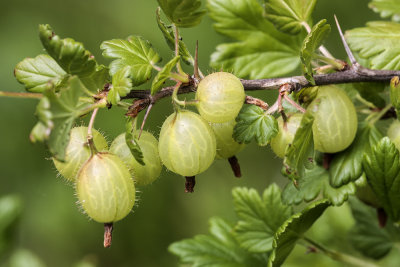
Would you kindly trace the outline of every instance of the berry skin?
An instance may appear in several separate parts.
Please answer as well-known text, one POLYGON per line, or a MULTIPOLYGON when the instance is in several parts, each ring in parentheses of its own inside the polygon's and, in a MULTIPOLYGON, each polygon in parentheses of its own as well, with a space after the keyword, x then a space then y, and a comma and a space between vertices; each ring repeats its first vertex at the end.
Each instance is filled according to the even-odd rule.
POLYGON ((116 155, 122 159, 128 167, 133 178, 138 186, 143 186, 151 183, 158 178, 162 170, 162 166, 158 151, 158 142, 156 138, 150 133, 146 131, 143 131, 140 138, 138 142, 141 149, 143 153, 143 160, 146 165, 142 165, 136 161, 126 143, 124 133, 118 136, 112 143, 110 147, 110 152, 116 155))
POLYGON ((321 86, 318 90, 317 98, 309 105, 308 109, 312 109, 315 118, 312 129, 313 129, 314 145, 316 150, 326 153, 335 153, 346 149, 353 141, 356 135, 357 129, 357 116, 355 108, 350 99, 344 91, 335 86, 321 86))
POLYGON ((234 127, 236 123, 235 120, 223 123, 209 123, 214 132, 216 139, 216 146, 217 148, 216 153, 216 157, 220 159, 227 159, 235 155, 242 150, 245 146, 245 144, 240 144, 235 141, 232 136, 234 127))
POLYGON ((161 129, 159 141, 159 152, 161 160, 168 169, 183 176, 194 176, 206 170, 214 160, 216 153, 216 143, 215 136, 211 128, 205 120, 196 113, 185 110, 172 113, 164 122, 161 129))
POLYGON ((196 100, 198 100, 197 108, 201 116, 207 121, 215 123, 221 123, 230 121, 235 119, 243 105, 245 98, 244 88, 240 80, 232 74, 224 72, 216 72, 207 76, 199 83, 196 94, 196 100))
POLYGON ((400 150, 400 121, 396 120, 394 120, 390 126, 388 130, 387 135, 389 138, 395 145, 398 150, 400 150))
MULTIPOLYGON (((70 133, 70 140, 68 145, 66 149, 66 153, 65 162, 62 162, 54 158, 53 159, 55 166, 62 176, 69 181, 74 182, 77 174, 82 165, 89 159, 91 155, 91 151, 87 142, 87 136, 88 128, 82 126, 73 128, 70 133)), ((106 140, 97 130, 93 129, 92 132, 94 144, 97 150, 101 152, 108 150, 108 145, 106 140)))
POLYGON ((128 169, 121 159, 115 155, 106 152, 104 153, 98 153, 94 155, 83 165, 78 174, 77 178, 76 189, 79 201, 84 211, 94 220, 101 223, 109 223, 118 221, 128 215, 132 208, 135 202, 135 186, 128 169))
POLYGON ((277 118, 278 123, 279 131, 277 135, 271 140, 271 147, 273 151, 278 157, 283 158, 284 158, 286 149, 289 144, 293 141, 295 134, 297 130, 300 125, 302 118, 303 115, 299 113, 296 113, 289 116, 285 126, 284 128, 284 125, 282 117, 277 118))

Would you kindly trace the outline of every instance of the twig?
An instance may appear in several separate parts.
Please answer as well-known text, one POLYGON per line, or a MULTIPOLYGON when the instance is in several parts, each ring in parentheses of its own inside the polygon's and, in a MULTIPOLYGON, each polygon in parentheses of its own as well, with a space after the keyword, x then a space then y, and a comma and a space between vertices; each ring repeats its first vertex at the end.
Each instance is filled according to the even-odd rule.
POLYGON ((43 94, 37 93, 18 92, 14 92, 0 91, 0 97, 2 96, 6 97, 19 98, 38 99, 39 99, 43 97, 43 94))
POLYGON ((245 103, 250 104, 256 105, 257 106, 263 109, 263 110, 267 110, 269 107, 269 105, 265 102, 260 99, 250 96, 246 96, 245 101, 245 103))
MULTIPOLYGON (((315 84, 318 86, 323 85, 348 83, 369 82, 385 82, 389 83, 394 76, 400 76, 400 71, 380 70, 373 70, 365 68, 351 68, 344 71, 326 74, 314 75, 315 84)), ((312 86, 304 76, 295 76, 291 77, 249 80, 241 80, 242 83, 246 91, 263 90, 275 90, 280 88, 284 84, 289 84, 292 91, 298 91, 303 88, 312 86)), ((150 104, 150 90, 133 90, 126 96, 122 99, 140 99, 134 103, 135 108, 131 108, 128 114, 134 110, 135 112, 139 112, 145 108, 150 104)), ((154 103, 163 98, 171 96, 174 89, 174 85, 169 87, 166 87, 152 97, 154 103)), ((190 93, 196 91, 195 86, 188 84, 189 85, 184 85, 179 88, 178 94, 190 93)))

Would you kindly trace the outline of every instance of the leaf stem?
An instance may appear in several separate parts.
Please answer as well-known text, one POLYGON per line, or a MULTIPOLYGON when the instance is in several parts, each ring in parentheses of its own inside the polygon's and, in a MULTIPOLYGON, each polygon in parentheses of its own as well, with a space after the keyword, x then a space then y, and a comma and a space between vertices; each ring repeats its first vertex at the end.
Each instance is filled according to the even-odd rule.
POLYGON ((342 253, 329 249, 313 240, 307 237, 303 236, 303 240, 310 244, 314 247, 318 249, 326 255, 334 260, 349 264, 349 265, 359 267, 377 267, 379 266, 371 262, 346 254, 342 253))
POLYGON ((370 115, 371 116, 366 119, 370 123, 368 124, 373 125, 379 120, 389 111, 392 106, 392 104, 389 104, 387 105, 377 113, 374 113, 370 115))
POLYGON ((0 91, 0 97, 5 97, 20 98, 35 99, 39 99, 43 97, 43 94, 39 93, 35 93, 17 92, 12 92, 0 91))
POLYGON ((343 70, 345 68, 346 64, 346 63, 339 60, 333 59, 325 56, 319 55, 318 55, 315 57, 325 63, 332 65, 336 70, 343 70))
POLYGON ((293 100, 288 96, 285 93, 284 98, 287 101, 294 107, 301 112, 304 113, 306 112, 306 110, 293 100))
MULTIPOLYGON (((173 27, 175 35, 175 56, 179 56, 179 32, 178 28, 175 24, 171 24, 173 25, 173 27)), ((178 61, 176 65, 176 67, 179 73, 180 74, 184 76, 187 74, 183 71, 183 70, 180 64, 180 61, 178 61)))
POLYGON ((92 129, 94 124, 95 118, 99 109, 100 108, 96 108, 94 109, 89 122, 88 127, 87 137, 87 141, 91 150, 92 155, 96 154, 98 151, 96 147, 95 146, 93 139, 92 129))

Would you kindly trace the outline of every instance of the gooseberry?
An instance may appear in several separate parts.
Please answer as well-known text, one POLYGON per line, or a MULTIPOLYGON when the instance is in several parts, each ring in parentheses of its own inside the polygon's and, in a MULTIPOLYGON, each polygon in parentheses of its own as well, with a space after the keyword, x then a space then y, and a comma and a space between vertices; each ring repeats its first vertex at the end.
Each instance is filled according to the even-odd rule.
POLYGON ((271 147, 273 151, 278 157, 282 158, 285 156, 285 152, 287 147, 293 140, 296 132, 301 122, 303 114, 295 113, 296 114, 289 115, 285 124, 281 116, 277 119, 279 130, 278 134, 271 140, 271 147))
POLYGON ((230 73, 222 72, 217 72, 209 75, 200 81, 196 94, 196 100, 198 101, 197 108, 201 116, 207 121, 217 123, 227 122, 235 119, 243 105, 245 98, 244 88, 241 82, 237 77, 230 73))
POLYGON ((122 159, 128 167, 132 176, 136 183, 136 185, 140 186, 149 184, 158 178, 162 170, 162 166, 158 151, 158 142, 156 138, 150 133, 146 131, 142 131, 142 133, 138 142, 139 145, 143 154, 143 160, 146 165, 142 165, 135 159, 126 143, 125 137, 125 133, 118 136, 112 143, 110 147, 110 152, 116 155, 122 159))
POLYGON ((216 157, 220 159, 228 159, 236 154, 242 150, 245 146, 245 144, 240 144, 235 141, 232 136, 234 127, 236 123, 235 120, 233 120, 223 123, 209 123, 214 132, 216 139, 216 157))
POLYGON ((206 170, 214 160, 216 153, 216 143, 215 136, 212 129, 204 119, 197 114, 193 112, 185 110, 181 110, 170 115, 164 122, 161 129, 159 140, 159 152, 162 163, 170 170, 183 176, 194 176, 206 170))
POLYGON ((117 156, 107 152, 93 154, 82 167, 77 176, 76 189, 79 202, 86 214, 94 220, 101 223, 109 223, 118 221, 128 215, 132 208, 135 202, 135 186, 128 169, 122 160, 117 156))
MULTIPOLYGON (((60 173, 63 177, 69 181, 75 181, 76 176, 79 170, 84 163, 88 160, 91 155, 91 150, 87 141, 87 136, 88 128, 82 126, 73 128, 70 133, 70 139, 66 149, 65 163, 53 158, 53 160, 56 168, 60 173)), ((97 130, 93 129, 92 132, 94 145, 98 151, 107 151, 108 145, 106 140, 97 130)))
POLYGON ((317 96, 309 106, 308 109, 312 109, 314 113, 314 122, 312 127, 314 140, 314 146, 316 150, 326 153, 335 153, 346 149, 353 141, 356 135, 357 129, 357 116, 355 108, 352 102, 345 92, 338 87, 330 85, 331 86, 322 86, 318 88, 317 96))

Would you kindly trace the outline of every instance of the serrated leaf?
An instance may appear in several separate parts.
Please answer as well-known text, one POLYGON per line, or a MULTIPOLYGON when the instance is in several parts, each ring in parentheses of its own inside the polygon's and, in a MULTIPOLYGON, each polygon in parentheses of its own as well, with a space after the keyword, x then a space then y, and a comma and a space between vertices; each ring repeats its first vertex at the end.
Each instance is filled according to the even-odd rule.
POLYGON ((236 124, 234 128, 233 137, 238 143, 249 143, 254 139, 258 145, 263 146, 267 145, 273 137, 277 136, 278 130, 278 124, 275 118, 271 115, 266 114, 264 110, 257 106, 251 105, 245 105, 241 110, 238 115, 236 119, 236 124))
POLYGON ((276 231, 286 219, 290 217, 292 213, 292 208, 283 204, 281 200, 281 192, 278 186, 272 183, 264 192, 262 198, 260 196, 255 189, 237 188, 233 190, 233 194, 235 210, 239 219, 238 223, 235 227, 235 231, 236 237, 242 247, 253 253, 258 253, 271 251, 273 238, 276 231))
POLYGON ((253 266, 251 267, 265 266, 267 259, 267 255, 263 253, 257 254, 250 253, 239 247, 239 245, 233 235, 233 230, 232 226, 220 218, 214 217, 209 220, 210 226, 210 235, 198 235, 191 239, 187 239, 171 244, 168 249, 172 253, 178 256, 182 263, 187 263, 194 267, 206 266, 215 267, 232 267, 253 266))
POLYGON ((27 58, 16 65, 14 72, 15 76, 19 83, 24 84, 27 91, 34 92, 42 93, 47 89, 47 84, 50 80, 57 86, 61 84, 65 78, 67 74, 57 63, 53 58, 47 55, 39 55, 34 58, 27 58))
POLYGON ((349 195, 353 195, 356 190, 354 183, 349 183, 338 188, 334 188, 330 186, 329 179, 329 172, 323 168, 319 166, 314 166, 311 170, 306 170, 304 176, 296 182, 298 182, 297 189, 293 183, 294 182, 289 182, 285 187, 282 193, 282 199, 284 204, 290 205, 299 204, 303 201, 308 202, 313 200, 317 198, 320 194, 334 205, 337 206, 341 205, 348 199, 349 195))
POLYGON ((207 10, 199 10, 201 4, 201 0, 157 0, 161 8, 166 15, 172 24, 173 23, 179 27, 185 27, 183 28, 194 27, 200 23, 202 18, 205 14, 207 10))
POLYGON ((177 56, 172 59, 159 71, 155 77, 152 82, 151 89, 151 94, 153 95, 157 93, 162 87, 165 82, 170 76, 172 70, 180 60, 180 56, 177 56))
POLYGON ((400 21, 400 8, 399 1, 397 0, 372 0, 369 4, 368 6, 374 11, 378 13, 380 13, 381 18, 387 18, 392 17, 390 18, 394 21, 400 21))
POLYGON ((301 52, 302 70, 305 77, 311 84, 316 85, 313 77, 313 72, 312 61, 315 57, 316 51, 329 34, 331 30, 330 24, 326 24, 326 19, 320 21, 313 27, 311 31, 306 37, 303 42, 301 52))
POLYGON ((143 153, 140 147, 138 140, 138 135, 136 131, 136 122, 137 118, 132 119, 130 116, 127 120, 125 125, 126 127, 125 139, 126 143, 130 150, 132 155, 139 164, 144 165, 145 165, 143 153))
POLYGON ((400 53, 400 24, 394 22, 378 21, 368 22, 364 28, 357 28, 347 31, 345 35, 351 49, 359 53, 360 56, 369 60, 370 65, 366 67, 374 69, 400 70, 400 57, 398 56, 400 53))
MULTIPOLYGON (((43 96, 36 107, 36 111, 35 114, 39 121, 37 123, 33 128, 31 131, 30 135, 30 139, 32 143, 41 142, 47 141, 50 136, 51 131, 54 125, 51 119, 52 119, 52 114, 50 110, 50 102, 48 98, 43 96)), ((46 90, 51 90, 51 88, 46 88, 46 90)))
POLYGON ((107 101, 114 105, 118 103, 122 97, 126 96, 132 89, 131 70, 130 66, 126 66, 115 73, 112 78, 112 84, 109 91, 107 95, 107 101))
POLYGON ((15 227, 21 215, 22 211, 22 202, 20 197, 16 195, 7 195, 0 198, 0 257, 9 245, 11 241, 15 234, 15 227))
POLYGON ((281 266, 282 264, 289 255, 293 249, 299 239, 303 237, 303 235, 314 223, 323 213, 331 204, 327 201, 322 200, 318 202, 313 203, 307 207, 299 213, 292 215, 276 232, 273 245, 274 249, 271 254, 269 258, 268 265, 270 267, 277 266, 281 266))
POLYGON ((367 180, 389 217, 396 221, 400 220, 400 169, 399 152, 395 146, 388 137, 384 137, 372 148, 370 152, 364 155, 363 163, 363 167, 366 174, 367 180))
MULTIPOLYGON (((175 37, 174 32, 171 25, 167 25, 161 20, 160 15, 160 8, 157 8, 156 16, 157 20, 157 23, 159 28, 163 34, 166 41, 168 45, 172 51, 175 51, 175 37)), ((194 65, 194 59, 192 55, 190 53, 185 43, 180 39, 179 42, 179 54, 185 63, 190 65, 194 65)))
POLYGON ((400 111, 400 83, 399 78, 400 77, 396 76, 392 78, 390 84, 390 99, 392 104, 395 109, 398 116, 397 116, 399 119, 400 111))
POLYGON ((391 250, 395 242, 400 242, 400 230, 394 226, 392 221, 388 221, 385 227, 380 227, 375 209, 369 206, 363 204, 359 201, 355 199, 350 199, 350 204, 353 216, 356 222, 348 235, 351 242, 354 247, 365 256, 375 259, 379 259, 387 255, 391 250))
POLYGON ((306 168, 312 168, 313 164, 314 152, 314 145, 313 138, 312 127, 314 120, 313 110, 307 110, 307 111, 302 118, 300 125, 296 133, 292 142, 286 149, 284 161, 284 173, 293 179, 297 179, 303 176, 306 168))
POLYGON ((335 154, 333 159, 330 164, 329 170, 330 178, 330 184, 334 187, 340 187, 350 182, 357 180, 362 174, 362 161, 364 153, 368 153, 372 147, 376 145, 378 141, 383 137, 379 130, 373 125, 363 123, 359 128, 356 136, 353 143, 345 150, 337 154, 335 154))
POLYGON ((46 24, 47 25, 39 25, 39 36, 42 43, 47 52, 58 64, 63 70, 69 74, 74 75, 78 75, 79 77, 83 77, 91 75, 95 71, 97 63, 96 62, 93 55, 89 51, 84 48, 83 44, 74 40, 70 38, 61 39, 58 35, 55 34, 50 26, 46 24))
POLYGON ((70 136, 70 131, 76 118, 82 115, 80 112, 82 107, 80 105, 79 98, 86 90, 76 75, 70 78, 67 86, 60 89, 59 93, 55 93, 54 90, 48 90, 44 93, 50 104, 48 111, 51 112, 51 126, 52 124, 51 132, 47 141, 47 144, 51 153, 57 160, 64 161, 65 157, 65 152, 70 136))
POLYGON ((209 0, 207 5, 211 18, 215 21, 214 28, 220 33, 239 41, 239 42, 221 44, 217 46, 216 51, 212 54, 210 63, 213 68, 229 71, 233 71, 238 77, 245 78, 256 79, 281 76, 293 72, 299 65, 300 61, 298 56, 302 40, 301 37, 295 37, 284 34, 276 30, 272 24, 263 17, 263 9, 257 0, 209 0))
POLYGON ((286 33, 293 34, 298 34, 303 27, 303 23, 309 23, 311 19, 310 19, 316 3, 316 0, 264 0, 265 4, 266 14, 266 18, 270 20, 274 24, 277 29, 286 33))
POLYGON ((80 77, 80 79, 84 86, 93 94, 95 94, 99 92, 104 89, 104 85, 108 82, 109 82, 109 70, 106 66, 102 65, 97 65, 96 70, 89 76, 84 77, 80 77))
POLYGON ((150 79, 151 77, 153 66, 161 60, 160 56, 155 51, 150 43, 141 37, 135 36, 130 36, 127 40, 119 39, 115 39, 103 42, 100 47, 103 51, 103 57, 115 59, 110 63, 110 71, 111 75, 115 75, 116 72, 127 66, 131 67, 133 86, 137 86, 144 83, 150 79))

